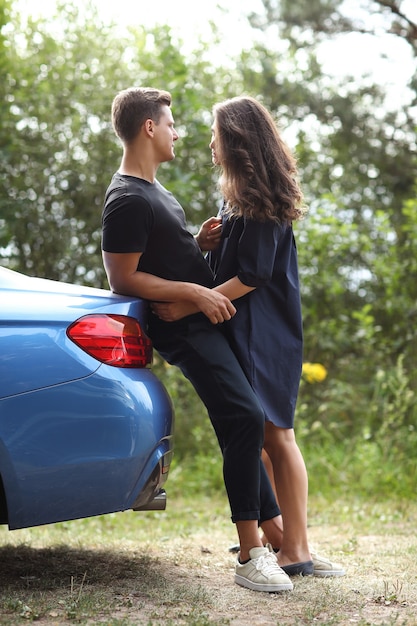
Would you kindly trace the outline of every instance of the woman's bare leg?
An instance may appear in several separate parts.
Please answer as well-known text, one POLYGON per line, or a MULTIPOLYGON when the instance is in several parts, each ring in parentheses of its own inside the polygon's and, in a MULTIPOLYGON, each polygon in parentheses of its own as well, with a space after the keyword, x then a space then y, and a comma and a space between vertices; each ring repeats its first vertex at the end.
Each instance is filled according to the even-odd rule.
MULTIPOLYGON (((273 471, 273 479, 271 483, 275 488, 282 515, 283 531, 281 543, 277 545, 280 539, 277 527, 268 522, 262 525, 264 533, 274 548, 280 548, 278 555, 278 561, 280 565, 284 565, 311 560, 307 537, 307 514, 308 480, 307 472, 303 457, 295 439, 294 430, 278 428, 270 422, 266 422, 264 448, 270 460, 273 471)), ((266 467, 268 472, 268 459, 266 459, 266 467)))

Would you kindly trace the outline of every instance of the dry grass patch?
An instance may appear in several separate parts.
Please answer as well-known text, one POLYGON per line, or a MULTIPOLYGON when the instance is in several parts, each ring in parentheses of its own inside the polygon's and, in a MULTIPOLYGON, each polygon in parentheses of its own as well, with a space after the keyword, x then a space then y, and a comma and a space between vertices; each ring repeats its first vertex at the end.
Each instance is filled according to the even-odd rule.
POLYGON ((197 625, 262 626, 289 624, 410 626, 417 624, 416 507, 411 510, 387 506, 358 513, 348 509, 337 525, 328 523, 333 514, 311 517, 310 541, 320 552, 343 563, 347 572, 346 577, 331 579, 295 578, 294 591, 277 594, 255 593, 233 584, 234 557, 227 549, 235 540, 234 528, 228 520, 228 511, 223 502, 202 501, 196 503, 170 502, 166 512, 145 515, 129 513, 78 521, 30 530, 10 532, 0 528, 0 625, 14 626, 34 621, 43 626, 66 626, 70 624, 117 626, 197 625), (388 509, 396 512, 391 520, 382 519, 388 509))

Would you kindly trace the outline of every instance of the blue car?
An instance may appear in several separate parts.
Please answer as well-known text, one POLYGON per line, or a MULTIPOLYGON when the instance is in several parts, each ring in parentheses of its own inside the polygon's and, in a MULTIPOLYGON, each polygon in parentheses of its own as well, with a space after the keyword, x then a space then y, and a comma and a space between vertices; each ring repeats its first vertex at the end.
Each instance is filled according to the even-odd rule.
POLYGON ((139 299, 117 296, 109 291, 26 276, 0 267, 0 523, 7 524, 10 530, 127 510, 160 510, 165 508, 166 495, 163 486, 167 478, 173 449, 173 431, 174 421, 172 404, 164 386, 151 370, 152 344, 144 332, 146 317, 146 304, 139 299))

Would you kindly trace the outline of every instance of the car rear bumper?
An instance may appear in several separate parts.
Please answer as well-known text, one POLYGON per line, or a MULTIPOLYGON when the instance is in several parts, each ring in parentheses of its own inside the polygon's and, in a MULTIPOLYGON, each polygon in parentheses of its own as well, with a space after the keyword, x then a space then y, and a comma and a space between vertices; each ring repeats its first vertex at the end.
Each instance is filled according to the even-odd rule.
POLYGON ((15 529, 148 506, 158 494, 166 479, 173 446, 173 414, 171 402, 162 384, 150 370, 125 370, 103 366, 92 375, 80 380, 31 393, 0 400, 0 471, 6 496, 9 528, 15 529))

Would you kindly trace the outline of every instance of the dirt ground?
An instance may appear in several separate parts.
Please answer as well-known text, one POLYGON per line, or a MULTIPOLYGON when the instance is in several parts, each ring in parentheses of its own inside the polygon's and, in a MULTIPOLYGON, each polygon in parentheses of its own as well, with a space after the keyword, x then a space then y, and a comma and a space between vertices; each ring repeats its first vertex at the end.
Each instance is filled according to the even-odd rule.
MULTIPOLYGON (((210 623, 225 624, 232 626, 269 626, 280 624, 359 625, 417 625, 417 569, 415 565, 416 539, 395 534, 379 536, 357 536, 348 551, 336 553, 335 548, 339 543, 340 533, 335 529, 321 529, 317 532, 309 532, 313 545, 315 537, 322 554, 344 564, 346 576, 333 578, 301 577, 294 578, 294 591, 275 594, 254 592, 240 587, 233 582, 235 556, 228 553, 223 537, 193 537, 193 541, 179 540, 170 544, 161 558, 164 576, 174 584, 181 583, 188 588, 199 585, 210 595, 211 603, 205 610, 210 623)), ((180 623, 181 618, 178 614, 174 623, 180 623)))
POLYGON ((237 586, 233 581, 235 557, 228 549, 234 540, 234 533, 212 527, 182 537, 173 535, 148 542, 136 541, 130 537, 105 549, 85 546, 81 537, 79 545, 43 548, 20 545, 9 549, 0 546, 0 587, 7 580, 7 589, 18 592, 21 604, 18 616, 9 599, 10 613, 0 611, 0 626, 15 626, 33 621, 43 626, 67 626, 72 624, 114 626, 245 626, 306 625, 417 626, 417 538, 414 527, 381 522, 381 532, 359 535, 347 524, 343 527, 320 526, 309 528, 310 543, 318 552, 343 564, 347 575, 335 578, 298 577, 294 579, 294 591, 275 594, 254 592, 237 586), (35 602, 44 602, 42 610, 33 608, 35 602))

